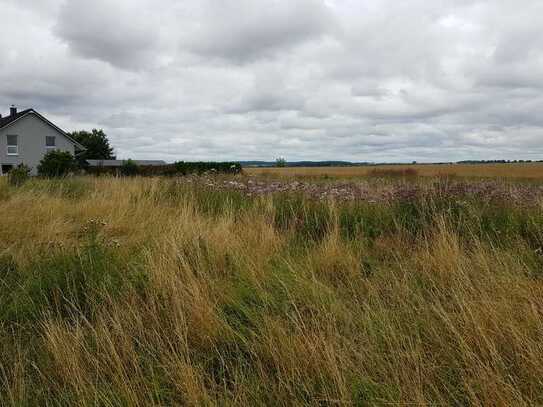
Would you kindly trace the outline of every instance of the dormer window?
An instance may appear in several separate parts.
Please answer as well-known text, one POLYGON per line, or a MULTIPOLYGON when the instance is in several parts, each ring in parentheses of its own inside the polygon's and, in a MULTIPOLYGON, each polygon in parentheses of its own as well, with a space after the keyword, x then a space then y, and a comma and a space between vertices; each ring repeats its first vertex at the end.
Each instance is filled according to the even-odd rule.
POLYGON ((56 147, 56 137, 54 136, 46 136, 46 149, 48 150, 55 149, 56 147))
POLYGON ((7 135, 7 155, 18 155, 18 136, 16 135, 7 135))

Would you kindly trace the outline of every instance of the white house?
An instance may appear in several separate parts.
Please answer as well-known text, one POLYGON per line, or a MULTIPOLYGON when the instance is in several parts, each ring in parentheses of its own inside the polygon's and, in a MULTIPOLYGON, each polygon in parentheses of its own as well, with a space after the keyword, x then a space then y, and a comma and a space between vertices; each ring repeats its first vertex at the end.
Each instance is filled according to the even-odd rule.
POLYGON ((33 109, 28 109, 18 112, 16 107, 12 106, 9 115, 4 117, 0 116, 0 175, 5 174, 14 167, 20 164, 28 165, 35 176, 37 172, 37 166, 45 154, 52 149, 67 151, 73 155, 85 149, 82 145, 71 138, 61 129, 33 109))

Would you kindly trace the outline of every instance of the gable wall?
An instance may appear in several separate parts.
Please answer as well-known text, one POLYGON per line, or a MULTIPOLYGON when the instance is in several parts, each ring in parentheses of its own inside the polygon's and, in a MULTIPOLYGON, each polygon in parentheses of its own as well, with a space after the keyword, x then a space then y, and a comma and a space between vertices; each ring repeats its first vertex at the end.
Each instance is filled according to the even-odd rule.
POLYGON ((31 167, 33 175, 37 173, 37 166, 47 151, 45 144, 46 136, 56 136, 56 148, 63 151, 67 151, 75 156, 75 146, 62 134, 35 115, 30 113, 9 126, 0 130, 0 164, 11 164, 16 165, 23 163, 31 167), (7 155, 7 135, 18 135, 18 142, 19 156, 11 156, 7 155))

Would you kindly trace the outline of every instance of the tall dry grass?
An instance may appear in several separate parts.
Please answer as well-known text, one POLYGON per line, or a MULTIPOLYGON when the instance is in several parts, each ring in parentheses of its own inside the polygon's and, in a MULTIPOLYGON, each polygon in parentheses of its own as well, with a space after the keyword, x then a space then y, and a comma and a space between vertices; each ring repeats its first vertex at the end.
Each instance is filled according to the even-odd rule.
POLYGON ((85 178, 59 181, 34 180, 17 189, 0 184, 0 395, 0 405, 371 405, 379 404, 510 405, 535 405, 543 403, 542 282, 543 208, 517 210, 507 202, 495 208, 473 202, 408 202, 388 205, 319 203, 288 195, 248 198, 232 192, 211 191, 162 179, 85 178))

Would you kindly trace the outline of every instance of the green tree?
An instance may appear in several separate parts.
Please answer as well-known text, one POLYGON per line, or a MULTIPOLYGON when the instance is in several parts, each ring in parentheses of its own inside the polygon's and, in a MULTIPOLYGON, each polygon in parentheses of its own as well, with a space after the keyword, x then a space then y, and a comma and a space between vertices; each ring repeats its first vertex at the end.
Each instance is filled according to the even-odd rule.
POLYGON ((280 157, 276 159, 275 167, 286 167, 287 163, 286 159, 284 157, 280 157))
POLYGON ((86 150, 77 155, 81 163, 88 159, 99 159, 97 160, 115 159, 113 153, 113 149, 110 145, 107 135, 101 130, 94 129, 90 132, 84 130, 68 133, 69 136, 84 146, 86 150))
POLYGON ((59 177, 64 176, 71 172, 76 170, 78 166, 76 161, 72 154, 68 152, 57 150, 52 150, 45 154, 45 155, 40 162, 37 168, 39 175, 47 177, 59 177))

